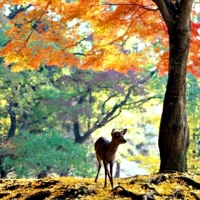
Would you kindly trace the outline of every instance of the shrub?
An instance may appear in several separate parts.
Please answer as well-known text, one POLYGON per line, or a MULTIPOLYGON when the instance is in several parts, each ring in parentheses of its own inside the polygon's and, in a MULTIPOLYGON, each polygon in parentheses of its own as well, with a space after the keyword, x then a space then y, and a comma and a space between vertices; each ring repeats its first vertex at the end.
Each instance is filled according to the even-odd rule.
POLYGON ((89 177, 94 174, 92 162, 89 162, 87 156, 88 154, 86 145, 82 144, 76 144, 73 140, 66 137, 52 130, 50 132, 41 134, 31 134, 27 132, 22 132, 17 136, 12 141, 14 147, 13 156, 8 155, 4 157, 2 165, 5 170, 8 171, 13 168, 15 172, 17 177, 30 177, 35 176, 44 170, 49 169, 53 172, 59 174, 66 172, 73 176, 85 176, 89 177))

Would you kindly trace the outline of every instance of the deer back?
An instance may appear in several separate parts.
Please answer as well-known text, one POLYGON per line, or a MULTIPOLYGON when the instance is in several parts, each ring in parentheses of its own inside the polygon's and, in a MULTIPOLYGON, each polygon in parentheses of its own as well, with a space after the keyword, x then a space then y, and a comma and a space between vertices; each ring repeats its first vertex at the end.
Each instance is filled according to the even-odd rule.
POLYGON ((95 143, 95 149, 97 158, 101 160, 106 160, 106 156, 110 142, 110 141, 103 137, 100 137, 95 143))

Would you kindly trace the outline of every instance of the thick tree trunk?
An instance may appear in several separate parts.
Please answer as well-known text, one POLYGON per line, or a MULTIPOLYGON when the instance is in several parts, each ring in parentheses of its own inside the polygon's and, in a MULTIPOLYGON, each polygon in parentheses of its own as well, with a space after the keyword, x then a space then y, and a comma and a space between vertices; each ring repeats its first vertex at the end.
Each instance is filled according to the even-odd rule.
POLYGON ((169 58, 169 69, 168 80, 164 102, 162 116, 160 125, 159 136, 159 145, 161 162, 160 167, 160 171, 176 171, 183 172, 187 171, 187 151, 189 144, 189 131, 187 122, 186 109, 186 70, 189 50, 190 40, 190 32, 189 28, 185 30, 185 24, 182 29, 181 24, 174 24, 169 30, 170 53, 169 58))

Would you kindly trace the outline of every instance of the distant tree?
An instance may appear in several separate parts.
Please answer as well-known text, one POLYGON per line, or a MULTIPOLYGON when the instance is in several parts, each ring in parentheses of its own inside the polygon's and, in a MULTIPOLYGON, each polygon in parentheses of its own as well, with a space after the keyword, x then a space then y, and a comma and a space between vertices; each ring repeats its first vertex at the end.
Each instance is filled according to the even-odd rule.
MULTIPOLYGON (((43 87, 50 87, 50 82, 48 77, 41 73, 36 71, 32 72, 28 72, 28 71, 20 73, 15 74, 10 72, 10 70, 1 64, 0 67, 0 71, 2 75, 0 79, 1 103, 0 109, 2 114, 1 118, 7 123, 2 124, 1 131, 8 139, 12 138, 15 134, 17 130, 26 129, 28 125, 31 131, 31 124, 33 122, 33 108, 39 106, 41 100, 45 101, 38 96, 37 92, 41 92, 43 87), (10 123, 5 119, 10 119, 10 123)), ((37 126, 36 124, 32 126, 33 130, 33 126, 37 126)), ((51 111, 50 109, 48 115, 51 111)))
MULTIPOLYGON (((114 71, 102 72, 94 72, 90 70, 80 70, 74 67, 70 69, 64 68, 61 70, 57 68, 47 68, 43 67, 38 71, 26 71, 15 74, 10 72, 8 68, 5 68, 2 64, 0 71, 3 75, 1 78, 1 90, 2 100, 6 104, 0 108, 5 117, 10 119, 10 124, 6 134, 8 139, 15 135, 16 130, 27 130, 32 133, 41 133, 43 129, 55 128, 56 127, 64 132, 70 133, 75 138, 75 142, 82 143, 96 130, 104 126, 118 116, 123 110, 130 109, 141 109, 142 105, 153 98, 159 98, 159 95, 148 95, 144 88, 143 84, 147 84, 150 80, 155 72, 150 75, 146 75, 142 77, 132 71, 126 74, 122 74, 114 71)), ((5 125, 3 131, 5 132, 5 125)))
POLYGON ((60 77, 55 83, 56 87, 63 88, 71 88, 75 93, 74 98, 63 100, 65 101, 60 101, 60 106, 63 109, 57 114, 62 120, 67 122, 66 125, 74 134, 75 138, 75 142, 82 143, 96 130, 100 128, 119 116, 122 110, 137 109, 141 109, 143 104, 148 101, 154 98, 159 98, 159 96, 154 95, 148 96, 144 88, 144 84, 147 84, 153 75, 148 75, 141 77, 135 72, 131 71, 126 74, 122 74, 112 70, 105 72, 96 72, 89 70, 82 70, 75 68, 69 69, 70 74, 60 77))

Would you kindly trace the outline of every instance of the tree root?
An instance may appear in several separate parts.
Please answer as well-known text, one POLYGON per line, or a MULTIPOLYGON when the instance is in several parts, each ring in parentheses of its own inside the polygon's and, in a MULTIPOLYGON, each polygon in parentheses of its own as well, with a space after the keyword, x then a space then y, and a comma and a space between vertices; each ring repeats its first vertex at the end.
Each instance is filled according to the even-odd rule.
POLYGON ((184 195, 182 193, 183 191, 179 189, 175 190, 169 197, 170 200, 170 197, 178 199, 184 199, 184 195))
POLYGON ((51 194, 51 192, 47 191, 39 191, 41 192, 37 192, 31 195, 24 199, 27 200, 36 200, 48 198, 51 194))
POLYGON ((116 195, 116 194, 124 197, 129 197, 135 200, 152 200, 155 198, 153 197, 154 193, 152 192, 150 192, 146 194, 135 194, 125 189, 121 186, 116 186, 116 187, 112 189, 113 194, 116 195), (122 190, 118 191, 116 191, 120 188, 122 190))
POLYGON ((192 179, 188 177, 178 177, 178 179, 180 179, 186 182, 187 184, 192 186, 196 189, 200 189, 200 183, 195 181, 192 179))
POLYGON ((164 175, 166 174, 162 174, 158 176, 149 180, 149 183, 152 184, 158 185, 158 184, 167 180, 166 176, 164 175))
POLYGON ((191 193, 195 198, 196 200, 200 200, 200 198, 196 193, 192 192, 191 193))

